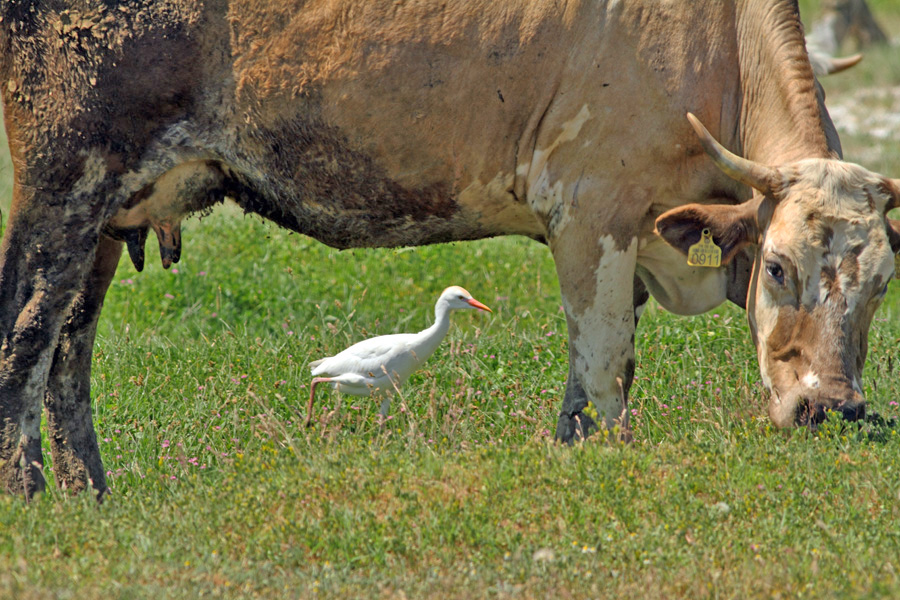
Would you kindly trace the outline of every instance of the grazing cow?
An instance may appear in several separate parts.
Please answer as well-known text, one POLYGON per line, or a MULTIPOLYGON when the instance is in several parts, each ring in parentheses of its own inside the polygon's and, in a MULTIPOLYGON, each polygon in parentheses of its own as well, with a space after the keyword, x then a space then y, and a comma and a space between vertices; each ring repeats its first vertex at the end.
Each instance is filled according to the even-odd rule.
POLYGON ((92 486, 101 497, 107 485, 91 420, 89 370, 97 317, 124 243, 137 269, 142 268, 147 230, 155 230, 164 267, 178 260, 181 250, 180 220, 230 197, 242 207, 335 247, 414 245, 516 234, 545 242, 555 259, 568 324, 570 369, 556 437, 568 441, 597 427, 583 411, 590 400, 606 426, 627 418, 626 395, 633 378, 635 324, 651 292, 671 312, 697 315, 729 299, 747 308, 763 379, 771 391, 770 415, 778 426, 817 421, 828 407, 857 419, 866 406, 860 386, 869 323, 891 277, 900 234, 885 212, 898 204, 900 183, 840 160, 839 141, 818 93, 794 2, 786 0, 575 0, 460 0, 455 2, 338 0, 15 0, 0 0, 0 83, 14 167, 14 195, 0 262, 0 486, 27 497, 44 487, 39 423, 45 406, 57 482, 71 490, 92 486), (689 266, 685 256, 706 228, 721 253, 721 268, 689 266))

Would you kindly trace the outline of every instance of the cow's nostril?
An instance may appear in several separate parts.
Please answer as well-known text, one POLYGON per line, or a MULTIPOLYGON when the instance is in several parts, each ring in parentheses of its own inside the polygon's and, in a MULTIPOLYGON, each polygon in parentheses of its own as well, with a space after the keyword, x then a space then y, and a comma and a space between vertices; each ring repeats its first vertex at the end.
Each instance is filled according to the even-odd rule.
POLYGON ((865 404, 858 404, 860 405, 849 406, 845 405, 838 408, 844 420, 851 421, 855 421, 864 419, 866 414, 865 404))
POLYGON ((826 410, 822 405, 812 404, 808 401, 802 400, 798 407, 798 420, 800 425, 807 426, 814 428, 820 423, 824 421, 826 417, 826 410))

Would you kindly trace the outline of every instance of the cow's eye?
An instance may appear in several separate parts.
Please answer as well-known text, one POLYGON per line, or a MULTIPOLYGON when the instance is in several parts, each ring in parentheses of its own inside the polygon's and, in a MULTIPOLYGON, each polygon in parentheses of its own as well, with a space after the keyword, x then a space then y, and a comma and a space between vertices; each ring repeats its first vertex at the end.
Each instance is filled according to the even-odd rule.
POLYGON ((779 263, 772 261, 766 261, 766 272, 774 281, 780 285, 784 284, 784 274, 783 269, 779 263))

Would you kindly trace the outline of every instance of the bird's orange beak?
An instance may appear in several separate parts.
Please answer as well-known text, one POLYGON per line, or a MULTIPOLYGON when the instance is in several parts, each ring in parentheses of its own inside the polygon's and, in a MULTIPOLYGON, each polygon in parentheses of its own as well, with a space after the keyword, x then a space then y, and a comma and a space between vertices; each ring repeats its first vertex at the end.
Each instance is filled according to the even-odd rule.
POLYGON ((490 308, 478 301, 473 298, 467 300, 468 304, 477 309, 488 312, 492 313, 492 310, 490 308))

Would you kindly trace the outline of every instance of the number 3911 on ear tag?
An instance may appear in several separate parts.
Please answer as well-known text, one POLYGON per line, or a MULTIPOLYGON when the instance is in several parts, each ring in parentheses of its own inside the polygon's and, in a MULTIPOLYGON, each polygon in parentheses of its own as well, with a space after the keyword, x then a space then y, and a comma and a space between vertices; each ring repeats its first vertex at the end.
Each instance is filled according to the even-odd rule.
POLYGON ((701 234, 701 238, 699 242, 689 247, 687 263, 690 266, 710 267, 715 268, 721 266, 721 257, 722 251, 714 242, 709 228, 704 228, 701 234))

